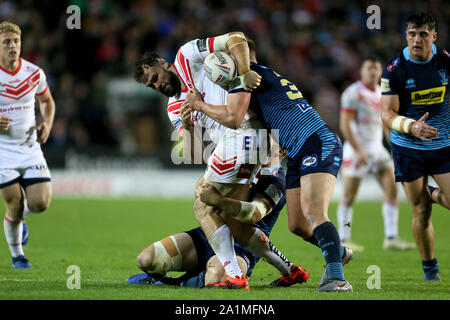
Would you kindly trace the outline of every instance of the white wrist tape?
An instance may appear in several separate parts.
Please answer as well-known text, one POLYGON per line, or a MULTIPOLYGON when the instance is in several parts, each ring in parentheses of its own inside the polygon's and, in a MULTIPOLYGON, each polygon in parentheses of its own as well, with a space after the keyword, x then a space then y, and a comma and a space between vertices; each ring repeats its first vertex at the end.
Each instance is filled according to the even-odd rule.
POLYGON ((403 133, 409 134, 410 132, 410 124, 415 122, 415 120, 407 118, 403 116, 395 116, 391 121, 391 129, 398 132, 403 133))
POLYGON ((214 51, 222 51, 224 52, 228 51, 227 44, 228 40, 232 37, 237 37, 245 40, 246 41, 245 35, 240 32, 236 32, 232 33, 228 33, 214 38, 214 43, 213 48, 214 46, 214 51))
POLYGON ((268 214, 265 204, 261 201, 257 199, 250 202, 240 201, 241 205, 241 209, 238 216, 234 218, 240 221, 246 222, 250 222, 251 221, 253 216, 256 209, 258 209, 259 212, 261 216, 260 219, 261 219, 268 214))

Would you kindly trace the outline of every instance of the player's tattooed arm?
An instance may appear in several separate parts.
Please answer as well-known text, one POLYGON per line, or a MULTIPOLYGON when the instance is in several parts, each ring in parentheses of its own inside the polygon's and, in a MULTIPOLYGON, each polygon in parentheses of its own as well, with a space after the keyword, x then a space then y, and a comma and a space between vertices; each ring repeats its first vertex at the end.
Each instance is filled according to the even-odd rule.
POLYGON ((399 106, 400 104, 398 95, 382 95, 381 100, 381 110, 382 108, 381 116, 383 124, 388 128, 404 134, 410 134, 423 141, 431 141, 431 137, 437 137, 439 134, 436 128, 426 124, 425 121, 430 113, 426 112, 418 121, 398 115, 399 106))
POLYGON ((212 105, 204 102, 202 95, 195 88, 191 88, 188 93, 186 99, 186 105, 193 109, 195 109, 204 113, 214 120, 226 126, 234 129, 239 127, 243 120, 247 111, 250 102, 251 94, 247 92, 230 93, 227 98, 227 105, 212 105))
POLYGON ((261 193, 257 193, 251 202, 241 201, 228 197, 223 196, 211 185, 205 184, 198 190, 198 195, 201 201, 209 205, 219 209, 235 219, 247 223, 256 223, 269 213, 271 212, 272 206, 269 200, 261 193))
POLYGON ((238 73, 244 86, 245 90, 251 91, 259 86, 261 82, 261 76, 257 73, 250 69, 250 54, 249 49, 245 35, 241 32, 231 32, 214 38, 214 51, 228 51, 235 61, 237 65, 238 69, 238 73))
POLYGON ((41 132, 41 133, 37 141, 42 144, 46 142, 50 134, 53 123, 55 112, 55 103, 50 91, 48 88, 44 94, 40 96, 36 96, 37 100, 38 100, 40 109, 44 119, 44 121, 38 125, 36 129, 41 132))
POLYGON ((200 154, 203 154, 203 147, 202 134, 201 129, 195 127, 191 120, 191 114, 192 110, 185 101, 182 104, 180 108, 180 114, 182 119, 182 123, 183 129, 180 134, 180 138, 182 142, 183 152, 183 156, 192 163, 196 163, 195 161, 197 158, 202 159, 202 157, 195 157, 195 152, 200 152, 200 154))

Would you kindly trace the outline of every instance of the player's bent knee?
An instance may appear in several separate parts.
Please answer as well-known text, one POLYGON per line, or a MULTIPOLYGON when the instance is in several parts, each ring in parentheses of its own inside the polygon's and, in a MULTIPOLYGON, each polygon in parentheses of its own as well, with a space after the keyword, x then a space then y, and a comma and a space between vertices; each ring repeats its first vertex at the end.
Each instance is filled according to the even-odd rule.
POLYGON ((147 248, 140 253, 137 258, 137 263, 140 269, 144 270, 145 271, 149 269, 152 269, 153 265, 154 251, 154 246, 153 244, 147 248))
POLYGON ((30 201, 27 202, 27 203, 29 210, 34 213, 41 213, 48 209, 48 208, 50 204, 50 197, 44 197, 36 200, 30 201))
POLYGON ((137 259, 138 265, 141 269, 148 273, 160 274, 164 274, 169 271, 182 271, 182 257, 175 237, 171 236, 161 240, 154 243, 140 254, 137 259))

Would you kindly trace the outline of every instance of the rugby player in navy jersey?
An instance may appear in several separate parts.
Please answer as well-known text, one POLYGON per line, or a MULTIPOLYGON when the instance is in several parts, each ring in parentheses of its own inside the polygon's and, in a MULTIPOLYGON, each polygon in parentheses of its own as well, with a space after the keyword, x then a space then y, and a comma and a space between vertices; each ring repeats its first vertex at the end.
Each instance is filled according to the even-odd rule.
POLYGON ((436 202, 450 210, 450 118, 448 84, 450 61, 449 53, 433 44, 437 38, 436 28, 437 24, 435 17, 427 13, 418 13, 411 16, 406 23, 406 35, 407 45, 400 54, 389 62, 384 69, 381 82, 382 95, 381 102, 383 124, 390 129, 391 150, 394 162, 396 181, 402 184, 413 213, 412 229, 421 256, 425 280, 440 280, 438 265, 434 252, 434 231, 431 219, 431 203, 436 202), (428 175, 433 177, 440 188, 428 187, 428 175))
MULTIPOLYGON (((286 191, 289 227, 292 232, 313 243, 310 239, 314 240, 321 250, 326 262, 326 271, 317 290, 318 292, 341 291, 353 291, 352 287, 344 276, 342 267, 347 250, 341 246, 339 235, 335 227, 328 217, 328 207, 333 193, 337 175, 342 159, 342 144, 337 135, 330 131, 319 115, 303 96, 296 86, 282 76, 267 67, 257 64, 255 56, 252 56, 251 69, 259 74, 262 78, 260 86, 251 93, 242 89, 239 83, 230 85, 227 105, 215 106, 205 103, 200 93, 194 89, 189 91, 184 106, 201 111, 218 122, 226 126, 233 127, 239 126, 248 108, 259 114, 268 129, 272 129, 272 137, 279 143, 281 148, 288 151, 288 157, 286 181, 286 191)), ((247 214, 246 210, 241 210, 243 214, 247 214)))

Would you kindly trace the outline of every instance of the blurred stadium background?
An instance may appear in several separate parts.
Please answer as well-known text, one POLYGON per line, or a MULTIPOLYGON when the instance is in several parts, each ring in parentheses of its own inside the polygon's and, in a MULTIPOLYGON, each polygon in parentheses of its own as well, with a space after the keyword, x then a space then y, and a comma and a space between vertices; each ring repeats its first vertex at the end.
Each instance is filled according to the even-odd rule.
MULTIPOLYGON (((130 1, 92 0, 58 1, 42 0, 0 1, 0 19, 18 23, 22 29, 22 57, 44 68, 56 103, 56 115, 50 139, 43 147, 53 178, 55 195, 191 197, 196 179, 203 173, 203 165, 174 165, 170 158, 173 145, 171 138, 172 128, 165 111, 166 99, 133 81, 134 63, 142 51, 153 50, 172 62, 179 46, 192 39, 239 30, 256 40, 258 59, 294 82, 319 111, 331 128, 340 134, 338 127, 340 94, 346 86, 358 79, 358 69, 363 56, 376 55, 385 63, 405 46, 403 21, 414 11, 431 11, 439 19, 437 46, 449 48, 448 22, 450 15, 450 2, 442 0, 418 1, 395 1, 309 0, 295 1, 249 0, 245 1, 165 0, 130 1), (369 30, 366 26, 366 8, 373 3, 381 7, 381 30, 369 30), (78 5, 82 13, 80 30, 69 30, 66 26, 68 5, 78 5)), ((372 179, 361 187, 360 198, 371 199, 381 197, 381 192, 372 179)), ((341 193, 339 183, 335 197, 341 193)))

